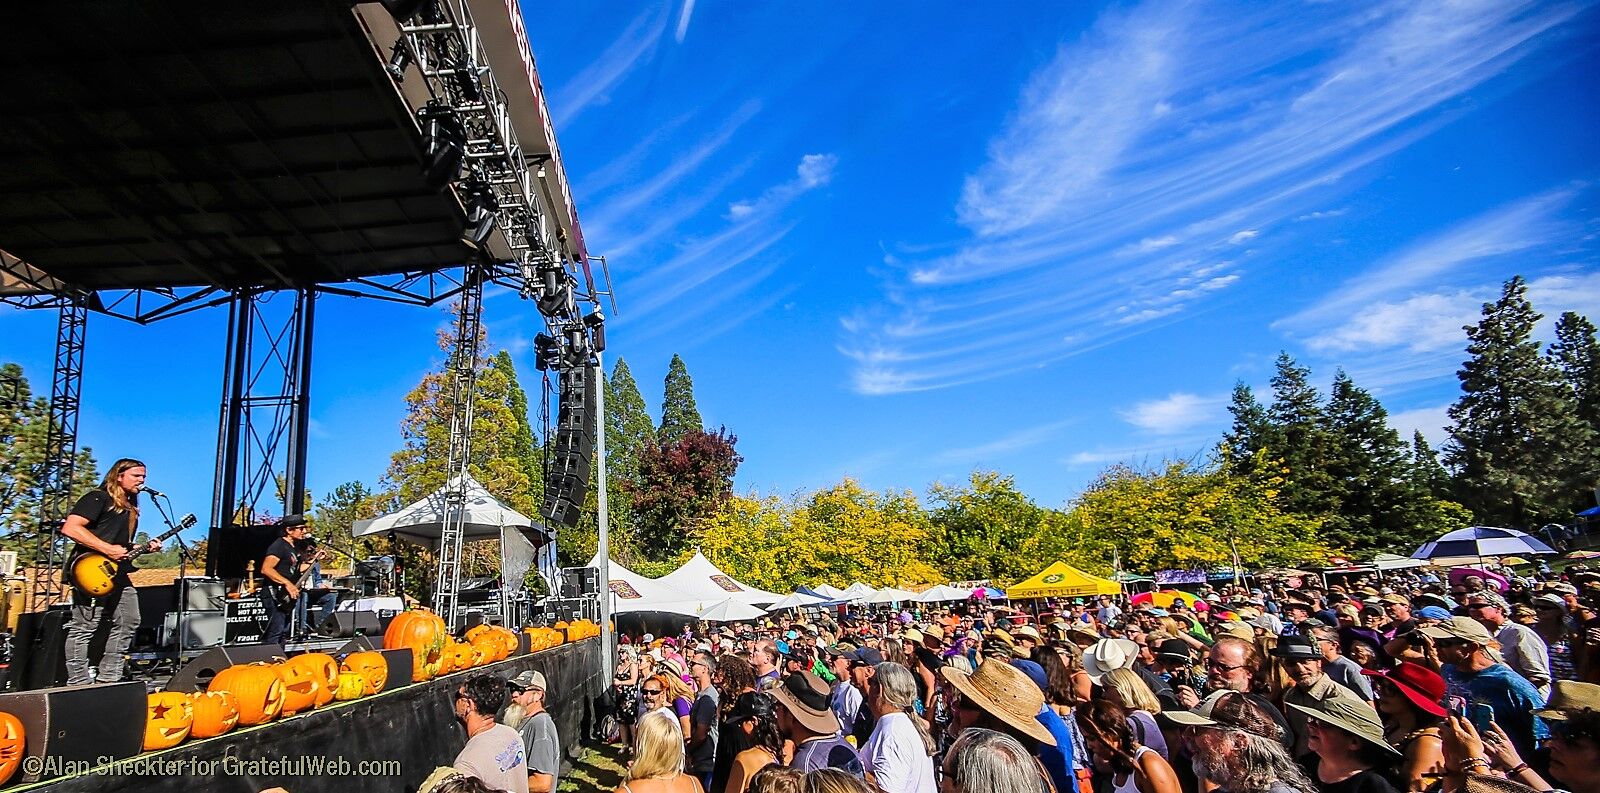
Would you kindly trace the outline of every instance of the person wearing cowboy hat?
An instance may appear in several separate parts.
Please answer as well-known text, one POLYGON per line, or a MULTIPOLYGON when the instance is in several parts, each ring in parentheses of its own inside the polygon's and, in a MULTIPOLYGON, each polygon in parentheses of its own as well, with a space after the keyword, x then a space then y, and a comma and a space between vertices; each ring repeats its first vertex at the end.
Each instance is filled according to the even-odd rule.
POLYGON ((1210 695, 1193 711, 1162 712, 1162 717, 1182 726, 1195 728, 1188 742, 1194 773, 1222 793, 1317 793, 1318 789, 1284 747, 1290 739, 1269 703, 1255 695, 1229 690, 1219 690, 1210 695))
MULTIPOLYGON (((1010 635, 1015 645, 1031 654, 1033 649, 1044 644, 1044 639, 1032 625, 1022 625, 1011 630, 1010 635)), ((1072 621, 1072 624, 1085 624, 1080 621, 1072 621)))
POLYGON ((1398 758, 1398 752, 1385 740, 1383 727, 1375 711, 1364 703, 1330 698, 1314 708, 1293 704, 1287 706, 1305 720, 1311 757, 1304 761, 1309 775, 1325 793, 1336 791, 1361 791, 1365 793, 1398 793, 1385 774, 1398 758))
MULTIPOLYGON (((987 660, 970 673, 952 666, 941 667, 940 673, 955 691, 950 730, 956 736, 969 729, 988 729, 1008 735, 1020 742, 1032 756, 1038 769, 1041 786, 1050 776, 1039 763, 1042 746, 1057 747, 1065 756, 1067 769, 1071 767, 1071 749, 1062 746, 1038 717, 1046 708, 1043 692, 1023 671, 1002 661, 987 660)), ((1059 790, 1072 790, 1050 781, 1059 790)))
POLYGON ((1498 644, 1485 627, 1470 617, 1456 616, 1418 630, 1424 639, 1423 654, 1437 664, 1451 694, 1471 702, 1491 706, 1495 719, 1521 754, 1532 757, 1538 742, 1549 737, 1547 726, 1534 713, 1545 701, 1531 683, 1491 655, 1498 644))
POLYGON ((858 778, 865 779, 865 767, 860 755, 841 734, 841 725, 829 702, 830 689, 821 678, 808 671, 785 676, 779 685, 770 691, 780 707, 776 709, 777 725, 784 737, 796 746, 789 766, 808 773, 823 768, 838 769, 858 778))
MULTIPOLYGON (((1304 758, 1309 750, 1305 718, 1301 712, 1291 709, 1289 705, 1299 705, 1303 708, 1319 709, 1332 700, 1339 700, 1370 708, 1364 700, 1326 674, 1324 670, 1324 656, 1318 645, 1327 639, 1312 634, 1282 638, 1272 654, 1283 660, 1288 675, 1294 682, 1294 686, 1283 693, 1285 715, 1297 738, 1293 754, 1296 758, 1304 758)), ((1337 643, 1335 631, 1333 641, 1337 643)))

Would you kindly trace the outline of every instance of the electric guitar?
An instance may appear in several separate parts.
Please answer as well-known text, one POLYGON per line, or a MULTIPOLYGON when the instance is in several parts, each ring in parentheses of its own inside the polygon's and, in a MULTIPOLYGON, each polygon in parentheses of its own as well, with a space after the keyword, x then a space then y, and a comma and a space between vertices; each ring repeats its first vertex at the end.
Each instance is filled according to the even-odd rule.
MULTIPOLYGON (((276 609, 281 612, 285 612, 295 607, 298 598, 289 596, 287 588, 281 585, 269 582, 267 586, 272 595, 276 609)), ((295 581, 295 588, 302 591, 314 568, 313 564, 322 557, 323 549, 320 548, 308 559, 298 563, 307 565, 301 573, 295 581)))
MULTIPOLYGON (((113 591, 117 579, 131 562, 148 552, 148 543, 135 545, 131 543, 124 546, 129 552, 122 560, 113 560, 100 552, 87 551, 80 554, 70 562, 69 567, 73 587, 92 597, 104 597, 113 591)), ((185 529, 194 526, 198 521, 195 515, 191 513, 185 515, 174 527, 152 540, 157 543, 163 543, 185 529)))

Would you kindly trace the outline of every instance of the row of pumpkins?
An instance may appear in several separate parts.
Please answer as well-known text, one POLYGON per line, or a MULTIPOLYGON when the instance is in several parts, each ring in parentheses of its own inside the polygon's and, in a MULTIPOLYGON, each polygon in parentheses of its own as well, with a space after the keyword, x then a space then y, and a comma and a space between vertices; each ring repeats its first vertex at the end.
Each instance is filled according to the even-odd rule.
MULTIPOLYGON (((276 664, 258 663, 232 666, 217 673, 204 693, 159 692, 148 695, 144 750, 172 748, 187 739, 216 737, 238 726, 252 726, 326 705, 330 702, 354 700, 384 690, 388 675, 387 660, 378 652, 366 651, 347 654, 342 663, 326 653, 305 653, 276 664)), ((427 610, 400 613, 384 633, 384 649, 412 649, 414 683, 508 658, 520 645, 516 633, 502 626, 480 625, 469 630, 462 641, 455 641, 442 619, 427 610)), ((599 635, 599 626, 588 619, 549 627, 527 628, 532 652, 599 635)), ((12 714, 0 712, 0 734, 6 746, 23 746, 25 736, 23 724, 12 714)), ((9 782, 22 765, 0 754, 0 786, 9 782)))

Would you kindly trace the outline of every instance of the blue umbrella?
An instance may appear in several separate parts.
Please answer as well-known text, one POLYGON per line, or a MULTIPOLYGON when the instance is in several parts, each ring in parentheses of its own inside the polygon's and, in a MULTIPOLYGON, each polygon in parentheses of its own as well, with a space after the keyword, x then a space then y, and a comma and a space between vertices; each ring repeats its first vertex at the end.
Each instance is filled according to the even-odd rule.
POLYGON ((1543 542, 1526 533, 1510 529, 1491 527, 1475 526, 1450 532, 1419 547, 1411 558, 1430 559, 1445 557, 1474 557, 1551 554, 1556 552, 1543 542))

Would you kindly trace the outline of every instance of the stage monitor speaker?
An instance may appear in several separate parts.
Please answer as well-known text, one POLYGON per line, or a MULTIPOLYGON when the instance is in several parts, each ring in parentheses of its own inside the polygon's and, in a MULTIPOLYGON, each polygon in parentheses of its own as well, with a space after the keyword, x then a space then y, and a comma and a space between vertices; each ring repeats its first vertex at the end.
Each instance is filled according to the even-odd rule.
POLYGON ((11 688, 18 690, 45 689, 63 685, 66 681, 65 654, 66 626, 70 615, 67 606, 21 614, 11 662, 12 678, 11 688))
POLYGON ((541 516, 545 518, 547 522, 572 527, 578 526, 581 516, 581 506, 577 503, 564 499, 556 498, 547 500, 541 509, 541 516))
POLYGON ((343 656, 357 652, 381 650, 383 646, 382 640, 367 636, 357 636, 335 651, 334 655, 342 660, 343 656))
POLYGON ((272 662, 284 660, 286 653, 281 645, 258 644, 213 648, 183 665, 167 684, 164 690, 189 693, 205 690, 217 673, 232 666, 263 661, 272 662))
POLYGON ((378 613, 374 611, 356 611, 352 612, 333 612, 319 624, 317 631, 319 635, 331 638, 348 638, 354 636, 380 636, 384 631, 378 613))
POLYGON ((123 683, 74 686, 0 694, 0 711, 16 716, 23 725, 26 737, 25 757, 34 758, 58 758, 58 762, 43 763, 23 762, 20 782, 32 782, 57 774, 51 768, 69 767, 81 763, 85 767, 132 757, 142 752, 147 701, 145 685, 137 680, 123 683))

